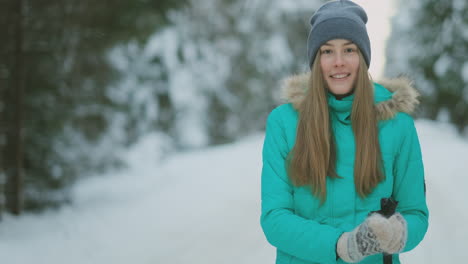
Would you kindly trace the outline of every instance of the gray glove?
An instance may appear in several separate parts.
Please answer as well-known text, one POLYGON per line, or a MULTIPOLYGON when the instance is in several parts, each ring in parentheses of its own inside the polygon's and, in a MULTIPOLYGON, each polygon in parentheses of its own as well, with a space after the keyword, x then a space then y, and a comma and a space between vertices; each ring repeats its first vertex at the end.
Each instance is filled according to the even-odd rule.
POLYGON ((386 218, 378 213, 375 213, 366 218, 366 220, 352 231, 343 233, 338 240, 337 247, 337 253, 340 258, 346 262, 353 263, 358 262, 367 256, 380 253, 384 253, 393 254, 402 251, 406 243, 407 237, 407 225, 405 219, 398 213, 396 213, 390 217, 386 218))

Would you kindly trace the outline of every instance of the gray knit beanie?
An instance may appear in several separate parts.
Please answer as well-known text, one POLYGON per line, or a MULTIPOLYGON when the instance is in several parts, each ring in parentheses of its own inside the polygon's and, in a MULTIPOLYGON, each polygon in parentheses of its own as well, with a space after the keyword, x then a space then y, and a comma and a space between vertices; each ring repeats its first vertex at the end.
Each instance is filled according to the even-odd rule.
POLYGON ((371 57, 370 41, 366 29, 367 15, 363 8, 352 1, 346 0, 340 0, 338 1, 331 1, 324 4, 317 10, 310 20, 311 28, 308 39, 307 48, 309 63, 309 67, 312 67, 316 54, 321 45, 330 40, 339 38, 349 40, 358 46, 365 59, 367 65, 369 68, 371 57))

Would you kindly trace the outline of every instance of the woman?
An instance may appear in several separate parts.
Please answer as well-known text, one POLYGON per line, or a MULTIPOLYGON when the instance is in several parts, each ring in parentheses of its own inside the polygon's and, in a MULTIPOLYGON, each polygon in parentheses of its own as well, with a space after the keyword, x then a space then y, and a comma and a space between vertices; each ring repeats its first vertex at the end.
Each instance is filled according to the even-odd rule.
POLYGON ((393 263, 400 263, 398 253, 414 249, 423 238, 428 228, 428 211, 425 198, 424 174, 420 148, 413 120, 409 115, 417 103, 417 94, 407 81, 400 79, 379 84, 371 82, 368 72, 371 57, 370 44, 366 29, 367 15, 361 7, 350 1, 332 1, 321 6, 311 19, 311 30, 308 40, 308 52, 310 73, 292 77, 285 82, 289 102, 274 109, 268 117, 263 153, 262 186, 262 207, 261 224, 267 240, 277 248, 277 263, 382 263, 383 254, 392 255, 393 263), (374 212, 380 210, 380 200, 385 197, 390 197, 399 202, 395 213, 388 218, 374 212))

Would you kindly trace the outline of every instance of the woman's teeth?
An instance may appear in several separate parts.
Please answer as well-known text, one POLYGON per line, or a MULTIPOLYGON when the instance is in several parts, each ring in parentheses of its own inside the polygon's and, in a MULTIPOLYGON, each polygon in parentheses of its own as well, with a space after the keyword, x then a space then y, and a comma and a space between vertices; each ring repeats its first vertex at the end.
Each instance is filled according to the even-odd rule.
POLYGON ((350 75, 348 74, 336 74, 338 75, 333 75, 330 77, 337 79, 341 79, 346 77, 350 75))

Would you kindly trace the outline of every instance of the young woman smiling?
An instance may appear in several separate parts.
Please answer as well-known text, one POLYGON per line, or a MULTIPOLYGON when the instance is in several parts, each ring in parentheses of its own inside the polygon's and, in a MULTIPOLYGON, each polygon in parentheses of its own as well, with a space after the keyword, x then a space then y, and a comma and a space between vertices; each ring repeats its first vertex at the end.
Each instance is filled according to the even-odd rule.
POLYGON ((351 94, 353 90, 354 84, 356 79, 359 66, 359 60, 358 49, 356 45, 349 41, 344 39, 333 39, 323 44, 320 50, 320 66, 329 91, 339 99, 351 94))
POLYGON ((285 87, 289 102, 274 109, 268 117, 263 152, 261 225, 268 241, 277 248, 276 263, 300 264, 311 263, 382 263, 383 254, 392 255, 393 263, 399 263, 399 253, 411 250, 417 246, 423 238, 428 228, 428 210, 425 197, 424 172, 419 142, 413 119, 409 115, 417 104, 417 93, 406 80, 398 79, 374 84, 368 73, 371 57, 370 43, 366 28, 367 16, 364 10, 352 1, 343 0, 327 2, 311 17, 311 29, 307 43, 310 72, 288 78, 285 87), (395 213, 387 217, 374 212, 379 211, 381 198, 390 197, 399 202, 395 213))

